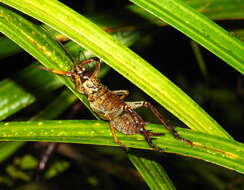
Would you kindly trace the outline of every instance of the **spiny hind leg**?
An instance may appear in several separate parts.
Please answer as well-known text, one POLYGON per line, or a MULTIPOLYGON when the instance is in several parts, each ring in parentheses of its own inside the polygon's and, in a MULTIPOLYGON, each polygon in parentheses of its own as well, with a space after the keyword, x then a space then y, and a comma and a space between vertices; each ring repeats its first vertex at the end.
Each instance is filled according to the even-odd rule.
POLYGON ((124 102, 133 109, 137 109, 143 107, 145 107, 144 104, 146 101, 136 101, 132 102, 124 102))
POLYGON ((156 151, 162 152, 163 150, 155 145, 154 143, 153 145, 152 138, 149 136, 160 136, 165 134, 161 133, 152 133, 152 132, 147 130, 144 128, 145 124, 141 117, 130 107, 125 105, 124 110, 129 112, 133 118, 137 127, 139 128, 139 132, 143 135, 145 139, 151 148, 156 151))
MULTIPOLYGON (((143 101, 137 101, 133 102, 125 102, 130 108, 134 110, 135 109, 137 109, 143 107, 143 101)), ((154 133, 149 130, 147 130, 147 133, 151 136, 161 136, 165 134, 163 133, 154 133)), ((142 125, 144 126, 145 125, 149 123, 150 122, 145 122, 143 121, 142 125)))
POLYGON ((118 96, 120 96, 118 97, 122 100, 129 95, 129 91, 127 90, 113 90, 115 91, 111 91, 118 96))
POLYGON ((194 144, 190 141, 182 137, 175 131, 173 126, 169 125, 168 122, 160 113, 150 102, 146 101, 139 101, 135 102, 126 102, 126 104, 130 106, 132 109, 136 109, 142 107, 144 107, 150 109, 152 112, 160 121, 169 131, 175 138, 186 143, 190 145, 192 145, 194 144))

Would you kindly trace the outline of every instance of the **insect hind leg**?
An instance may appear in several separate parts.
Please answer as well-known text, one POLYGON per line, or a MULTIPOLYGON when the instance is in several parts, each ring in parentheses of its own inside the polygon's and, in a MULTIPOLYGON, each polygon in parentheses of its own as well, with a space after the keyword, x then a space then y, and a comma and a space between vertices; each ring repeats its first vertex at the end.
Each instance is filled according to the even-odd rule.
POLYGON ((120 96, 118 97, 122 100, 129 95, 129 91, 127 90, 113 90, 112 92, 118 96, 120 96))
POLYGON ((160 136, 165 134, 161 133, 152 133, 151 131, 147 131, 144 127, 145 126, 145 122, 142 119, 131 107, 127 106, 124 109, 130 113, 133 117, 137 126, 139 127, 139 131, 144 137, 147 142, 152 149, 156 151, 162 152, 163 150, 155 145, 152 141, 152 138, 149 136, 160 136))
POLYGON ((153 139, 149 136, 161 136, 165 134, 163 133, 153 133, 149 131, 147 131, 143 126, 139 126, 142 128, 140 128, 140 132, 144 137, 147 142, 152 149, 156 151, 162 152, 163 150, 155 145, 152 141, 153 139))
POLYGON ((149 136, 162 136, 166 134, 164 133, 159 133, 151 132, 150 130, 148 131, 147 129, 147 134, 148 132, 149 136))
POLYGON ((153 113, 160 121, 169 131, 176 139, 184 142, 190 145, 194 145, 193 144, 190 140, 188 140, 182 137, 175 131, 174 127, 168 124, 168 122, 159 112, 150 102, 144 101, 143 103, 143 107, 148 108, 153 112, 153 113))
POLYGON ((184 142, 190 145, 192 145, 194 144, 190 141, 182 137, 175 131, 174 127, 168 124, 168 122, 160 113, 150 102, 146 101, 138 101, 136 102, 126 102, 126 104, 130 106, 133 109, 135 109, 143 107, 150 109, 152 112, 160 121, 169 131, 176 139, 184 142))

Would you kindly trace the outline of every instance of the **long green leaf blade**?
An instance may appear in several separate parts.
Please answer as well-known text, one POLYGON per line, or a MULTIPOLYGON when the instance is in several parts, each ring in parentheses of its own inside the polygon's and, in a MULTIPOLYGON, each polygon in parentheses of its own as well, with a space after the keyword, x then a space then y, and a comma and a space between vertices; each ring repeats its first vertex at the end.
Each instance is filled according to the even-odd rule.
POLYGON ((172 182, 168 176, 166 172, 161 165, 156 162, 152 160, 147 159, 137 155, 129 154, 129 157, 132 162, 138 170, 145 180, 149 186, 151 190, 175 190, 175 188, 172 182))
POLYGON ((192 7, 197 10, 197 11, 202 13, 213 20, 219 20, 242 19, 244 18, 244 14, 243 10, 244 6, 244 2, 243 1, 235 0, 197 0, 199 1, 191 0, 183 0, 183 2, 184 2, 192 7))
POLYGON ((244 50, 244 44, 228 32, 189 6, 185 3, 180 0, 130 0, 134 3, 148 11, 152 14, 171 25, 191 38, 209 50, 222 59, 227 63, 243 74, 244 74, 244 60, 243 56, 244 50))
MULTIPOLYGON (((11 122, 0 123, 0 141, 42 141, 55 142, 78 143, 92 144, 101 145, 118 146, 114 141, 108 123, 103 121, 84 120, 74 121, 67 121, 43 121, 11 122)), ((244 173, 244 145, 241 143, 216 136, 193 131, 181 128, 177 129, 178 133, 190 140, 194 143, 194 147, 177 140, 170 134, 168 130, 162 127, 162 125, 151 124, 146 127, 155 132, 162 132, 166 134, 154 140, 157 145, 165 150, 165 152, 175 153, 201 159, 232 169, 241 173, 244 173)), ((130 147, 137 148, 150 149, 150 148, 142 135, 126 135, 120 133, 116 134, 121 141, 130 147)))
MULTIPOLYGON (((199 12, 203 14, 212 20, 227 20, 242 19, 244 18, 244 14, 243 10, 244 6, 244 2, 243 1, 235 0, 197 0, 199 1, 193 0, 181 0, 199 12)), ((128 6, 129 10, 152 22, 163 26, 168 24, 164 22, 145 10, 133 4, 133 5, 128 6)))

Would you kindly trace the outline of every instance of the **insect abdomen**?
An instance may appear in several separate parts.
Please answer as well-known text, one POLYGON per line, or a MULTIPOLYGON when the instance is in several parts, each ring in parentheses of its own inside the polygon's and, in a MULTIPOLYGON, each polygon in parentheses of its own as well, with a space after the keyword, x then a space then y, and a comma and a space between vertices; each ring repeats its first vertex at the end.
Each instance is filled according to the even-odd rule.
POLYGON ((121 114, 116 117, 115 117, 110 121, 116 129, 120 132, 124 134, 128 134, 131 135, 139 133, 139 129, 132 115, 127 112, 123 111, 121 114))

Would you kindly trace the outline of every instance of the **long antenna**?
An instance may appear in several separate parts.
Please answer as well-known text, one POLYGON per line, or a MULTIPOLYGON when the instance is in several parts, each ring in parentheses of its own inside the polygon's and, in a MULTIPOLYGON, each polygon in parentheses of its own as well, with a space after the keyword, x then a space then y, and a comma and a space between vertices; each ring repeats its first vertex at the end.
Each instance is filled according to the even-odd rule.
POLYGON ((59 45, 63 48, 65 52, 69 57, 76 66, 77 64, 75 60, 71 54, 70 53, 60 41, 56 39, 56 38, 49 30, 42 26, 41 26, 44 30, 48 32, 51 37, 57 42, 58 42, 59 45))

